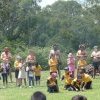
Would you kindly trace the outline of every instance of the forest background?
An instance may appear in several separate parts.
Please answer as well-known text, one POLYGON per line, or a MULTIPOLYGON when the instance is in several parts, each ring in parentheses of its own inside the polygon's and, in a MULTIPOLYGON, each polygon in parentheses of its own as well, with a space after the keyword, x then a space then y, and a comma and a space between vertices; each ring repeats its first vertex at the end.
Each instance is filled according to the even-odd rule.
MULTIPOLYGON (((66 61, 69 50, 73 50, 74 53, 76 53, 78 49, 79 44, 83 43, 86 45, 88 53, 90 54, 92 49, 94 45, 100 45, 100 0, 84 0, 84 2, 80 3, 74 0, 70 0, 66 1, 60 0, 56 1, 54 4, 46 6, 47 7, 42 8, 39 6, 40 0, 0 0, 0 49, 1 53, 3 49, 6 45, 7 46, 11 49, 11 53, 15 56, 16 54, 20 54, 24 59, 27 55, 29 50, 31 49, 35 52, 37 57, 37 61, 42 65, 44 69, 48 69, 48 57, 50 49, 53 44, 57 44, 58 45, 61 52, 62 68, 66 66, 66 61)), ((91 60, 89 56, 88 60, 89 64, 91 60)))

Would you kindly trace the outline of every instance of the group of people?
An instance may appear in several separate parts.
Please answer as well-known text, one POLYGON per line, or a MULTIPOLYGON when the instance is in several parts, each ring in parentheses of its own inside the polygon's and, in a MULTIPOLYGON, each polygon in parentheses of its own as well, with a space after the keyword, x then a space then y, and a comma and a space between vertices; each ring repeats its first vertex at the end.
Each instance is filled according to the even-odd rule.
MULTIPOLYGON (((65 82, 64 89, 78 91, 86 89, 91 89, 92 87, 92 79, 90 75, 86 73, 85 68, 86 65, 87 67, 87 57, 88 55, 86 51, 85 45, 81 44, 77 53, 75 57, 72 51, 69 52, 67 59, 67 67, 64 68, 65 72, 63 76, 61 77, 60 69, 61 63, 60 50, 59 50, 57 45, 53 45, 53 47, 50 51, 48 59, 48 63, 50 71, 50 74, 48 78, 47 79, 47 88, 48 92, 52 93, 53 92, 59 92, 59 88, 57 80, 57 76, 59 76, 59 79, 64 80, 65 80, 65 82)), ((14 64, 15 71, 16 85, 17 86, 22 87, 22 80, 24 80, 25 87, 27 82, 25 81, 28 81, 29 87, 33 87, 35 83, 37 86, 38 84, 40 85, 41 74, 42 68, 39 64, 36 59, 36 57, 35 53, 31 50, 30 50, 28 55, 25 60, 19 55, 16 56, 14 64)), ((1 54, 1 62, 0 71, 2 75, 3 82, 3 86, 6 87, 8 83, 8 74, 10 77, 12 83, 11 66, 11 62, 12 56, 9 48, 7 47, 5 47, 3 52, 1 54)), ((94 76, 97 70, 98 72, 98 70, 100 63, 100 50, 99 52, 97 45, 96 47, 95 45, 94 50, 91 55, 91 57, 93 62, 94 70, 94 76)))
MULTIPOLYGON (((30 50, 28 55, 25 60, 19 55, 18 54, 15 58, 14 64, 15 74, 16 82, 16 86, 19 86, 21 89, 22 85, 22 80, 24 80, 25 87, 27 82, 26 82, 27 80, 29 84, 29 88, 30 87, 34 86, 35 83, 33 82, 36 82, 36 85, 40 85, 40 80, 42 68, 41 67, 38 63, 37 61, 36 63, 36 57, 34 52, 30 50)), ((1 54, 1 62, 0 69, 0 73, 2 77, 3 83, 3 88, 7 87, 8 83, 8 76, 10 76, 11 83, 12 81, 11 66, 12 54, 11 56, 10 49, 7 47, 5 47, 3 52, 1 54)))
MULTIPOLYGON (((61 80, 65 80, 65 84, 64 89, 66 89, 72 91, 78 91, 82 90, 83 91, 85 89, 92 89, 92 79, 88 72, 86 72, 86 68, 88 68, 85 66, 88 66, 87 59, 88 55, 86 51, 86 48, 84 44, 80 44, 82 45, 79 45, 79 49, 75 57, 72 51, 69 52, 67 59, 67 67, 64 68, 65 72, 61 79, 61 80)), ((57 75, 61 76, 59 72, 60 66, 60 60, 61 62, 60 55, 60 51, 56 48, 58 47, 54 46, 50 53, 50 58, 48 63, 50 68, 50 75, 48 79, 47 78, 47 82, 48 92, 52 93, 53 92, 59 92, 59 88, 57 80, 57 75)), ((94 49, 91 55, 92 60, 91 64, 93 67, 93 73, 94 79, 97 71, 99 73, 100 57, 100 52, 98 46, 94 46, 94 49)))

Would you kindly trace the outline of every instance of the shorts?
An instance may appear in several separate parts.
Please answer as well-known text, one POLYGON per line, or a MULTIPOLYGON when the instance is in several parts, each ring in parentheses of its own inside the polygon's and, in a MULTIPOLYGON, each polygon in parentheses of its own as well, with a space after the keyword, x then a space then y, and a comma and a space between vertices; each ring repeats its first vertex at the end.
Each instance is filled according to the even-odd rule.
POLYGON ((92 64, 94 68, 98 70, 100 63, 100 62, 93 62, 92 64))
POLYGON ((38 81, 40 80, 40 76, 35 76, 35 80, 38 81))
POLYGON ((19 72, 19 70, 15 70, 15 78, 18 78, 19 72))

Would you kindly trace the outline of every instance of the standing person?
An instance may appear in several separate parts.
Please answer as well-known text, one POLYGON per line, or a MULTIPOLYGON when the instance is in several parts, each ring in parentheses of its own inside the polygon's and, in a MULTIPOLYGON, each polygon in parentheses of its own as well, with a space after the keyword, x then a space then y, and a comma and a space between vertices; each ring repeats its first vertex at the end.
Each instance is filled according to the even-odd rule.
POLYGON ((19 73, 19 66, 21 58, 20 56, 17 56, 15 62, 14 61, 15 72, 16 84, 17 87, 19 85, 19 81, 18 77, 19 73))
POLYGON ((3 61, 1 64, 1 66, 2 72, 1 70, 2 74, 3 84, 3 88, 5 88, 8 84, 8 75, 9 69, 9 65, 7 61, 3 61))
POLYGON ((24 61, 23 61, 21 57, 18 67, 19 65, 19 74, 18 75, 20 89, 22 86, 22 80, 24 80, 25 87, 26 85, 26 74, 24 61))
POLYGON ((29 64, 30 64, 29 62, 27 67, 26 68, 27 73, 28 71, 28 75, 29 87, 35 86, 34 85, 34 68, 32 66, 31 68, 29 64))
POLYGON ((41 73, 42 69, 40 65, 38 63, 37 61, 34 67, 35 78, 36 84, 36 85, 39 84, 40 85, 41 73))
MULTIPOLYGON (((32 65, 33 67, 36 61, 36 58, 35 53, 31 50, 29 50, 29 54, 26 59, 27 66, 30 67, 31 70, 32 65)), ((28 73, 29 74, 27 70, 27 81, 28 79, 28 75, 29 77, 28 73)))
POLYGON ((87 56, 87 53, 85 49, 86 49, 84 44, 80 44, 82 45, 79 45, 79 49, 76 55, 78 60, 77 64, 78 68, 77 67, 78 71, 84 68, 87 64, 86 60, 87 56))
POLYGON ((91 55, 92 61, 93 63, 92 64, 94 68, 94 73, 93 77, 95 78, 96 72, 98 72, 100 63, 100 58, 97 56, 99 55, 98 52, 99 54, 98 47, 99 46, 94 46, 94 49, 91 55))
POLYGON ((52 54, 54 54, 58 62, 57 67, 59 78, 61 78, 61 74, 60 70, 61 62, 60 55, 60 51, 58 47, 59 46, 55 44, 54 46, 53 44, 53 47, 50 51, 49 56, 49 60, 51 58, 52 54))
POLYGON ((50 67, 50 74, 54 73, 58 73, 57 67, 58 63, 58 61, 55 56, 56 55, 52 54, 50 59, 49 59, 48 63, 50 67))
POLYGON ((12 56, 9 48, 7 47, 5 47, 3 52, 1 54, 1 59, 4 64, 5 62, 8 63, 9 67, 10 65, 9 72, 10 80, 12 83, 12 79, 11 68, 11 60, 12 56))
POLYGON ((70 71, 73 78, 74 78, 75 66, 75 59, 74 55, 70 52, 68 55, 67 63, 69 70, 70 71))

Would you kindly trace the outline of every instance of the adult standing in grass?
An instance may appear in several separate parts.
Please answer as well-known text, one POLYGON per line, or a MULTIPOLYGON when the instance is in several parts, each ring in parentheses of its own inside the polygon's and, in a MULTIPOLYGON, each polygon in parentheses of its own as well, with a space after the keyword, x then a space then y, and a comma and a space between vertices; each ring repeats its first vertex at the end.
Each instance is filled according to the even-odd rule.
POLYGON ((54 54, 56 59, 57 59, 58 62, 57 67, 59 78, 61 77, 60 67, 61 65, 60 52, 60 51, 57 44, 54 44, 52 49, 50 51, 49 56, 49 60, 51 58, 52 54, 54 54))
POLYGON ((91 55, 91 56, 93 63, 92 62, 94 69, 94 75, 93 75, 95 79, 96 72, 98 72, 100 63, 100 51, 98 51, 98 46, 94 46, 94 49, 91 55))
POLYGON ((10 77, 10 81, 12 82, 12 77, 11 70, 11 62, 12 56, 9 48, 7 47, 5 47, 3 52, 1 53, 1 57, 2 63, 5 63, 5 61, 8 65, 9 67, 10 65, 9 69, 9 73, 8 73, 10 77))

